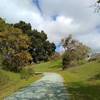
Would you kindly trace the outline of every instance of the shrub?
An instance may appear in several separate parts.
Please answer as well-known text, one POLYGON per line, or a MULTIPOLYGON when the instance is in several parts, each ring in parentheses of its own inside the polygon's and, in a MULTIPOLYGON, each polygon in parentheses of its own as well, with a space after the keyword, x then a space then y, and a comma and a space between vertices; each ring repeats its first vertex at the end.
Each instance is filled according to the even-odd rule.
POLYGON ((70 36, 62 40, 62 44, 65 50, 65 52, 63 56, 63 69, 64 69, 71 66, 76 66, 79 62, 79 61, 83 60, 87 58, 89 51, 90 53, 90 48, 78 41, 73 39, 71 35, 68 35, 70 36))
POLYGON ((68 67, 70 64, 70 59, 69 54, 65 53, 64 53, 62 61, 63 65, 63 69, 68 68, 68 67))
POLYGON ((5 61, 4 59, 3 64, 6 66, 3 67, 4 69, 16 72, 20 72, 18 71, 22 70, 22 68, 28 64, 30 64, 31 60, 32 62, 32 57, 31 56, 28 52, 24 51, 21 52, 16 54, 10 54, 9 56, 5 57, 5 61))
POLYGON ((50 58, 50 60, 56 60, 61 58, 61 55, 57 52, 55 52, 50 58))
POLYGON ((84 60, 79 60, 78 63, 78 65, 81 65, 86 63, 88 61, 84 60))
POLYGON ((5 84, 9 82, 7 81, 10 81, 9 77, 2 72, 0 70, 0 85, 4 85, 5 84))
POLYGON ((29 77, 34 75, 34 70, 31 68, 23 68, 20 72, 21 79, 26 79, 26 81, 29 77))
POLYGON ((100 56, 94 56, 96 57, 91 57, 88 61, 90 62, 95 61, 100 62, 100 56))

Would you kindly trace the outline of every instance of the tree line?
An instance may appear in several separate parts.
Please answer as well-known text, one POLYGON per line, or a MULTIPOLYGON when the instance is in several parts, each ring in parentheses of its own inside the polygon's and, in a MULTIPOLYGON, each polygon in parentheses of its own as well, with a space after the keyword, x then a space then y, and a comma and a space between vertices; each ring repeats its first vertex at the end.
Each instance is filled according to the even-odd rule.
POLYGON ((55 52, 56 47, 54 43, 51 43, 48 39, 47 34, 43 31, 40 32, 35 29, 32 29, 32 27, 30 23, 25 23, 27 22, 21 21, 19 22, 14 24, 10 24, 6 22, 1 18, 0 19, 0 55, 2 55, 3 59, 2 63, 3 65, 3 69, 9 70, 12 71, 18 72, 25 66, 32 63, 32 62, 37 63, 41 62, 42 61, 48 61, 50 58, 55 52))
MULTIPOLYGON (((17 22, 19 23, 12 24, 6 23, 1 17, 0 19, 0 55, 2 55, 2 61, 3 67, 1 68, 8 70, 16 72, 18 72, 22 70, 22 68, 29 64, 34 63, 39 63, 42 61, 47 61, 51 59, 57 59, 61 56, 59 54, 55 52, 56 47, 54 43, 51 43, 48 39, 47 34, 43 31, 39 32, 38 30, 34 29, 32 29, 32 27, 30 23, 27 23, 23 21, 17 22)), ((90 51, 90 48, 85 45, 82 43, 74 39, 73 39, 72 35, 69 35, 69 36, 63 39, 62 39, 61 43, 63 47, 65 50, 63 55, 61 59, 62 59, 62 68, 64 69, 69 67, 74 66, 85 60, 87 58, 90 51)))

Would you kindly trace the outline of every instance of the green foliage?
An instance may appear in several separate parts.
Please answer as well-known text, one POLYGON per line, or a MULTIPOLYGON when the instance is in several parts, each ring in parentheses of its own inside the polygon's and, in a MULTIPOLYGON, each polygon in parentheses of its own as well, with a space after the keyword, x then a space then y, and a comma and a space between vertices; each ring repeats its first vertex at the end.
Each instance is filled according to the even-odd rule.
MULTIPOLYGON (((20 89, 28 86, 37 80, 42 76, 40 75, 36 75, 32 76, 32 75, 27 79, 21 79, 21 74, 20 73, 16 73, 4 70, 1 70, 0 68, 0 100, 5 100, 3 99, 9 95, 13 94, 15 92, 20 90, 20 89)), ((27 67, 29 67, 28 65, 27 67)))
POLYGON ((63 69, 64 69, 68 67, 77 65, 80 61, 81 59, 81 61, 86 59, 87 56, 88 58, 88 54, 90 50, 88 47, 77 41, 73 39, 71 35, 68 36, 68 37, 63 40, 62 41, 63 47, 65 48, 65 52, 63 56, 63 69))
POLYGON ((54 43, 50 43, 47 39, 47 35, 43 32, 45 31, 38 32, 37 30, 32 30, 31 25, 30 23, 25 23, 24 21, 20 21, 19 23, 14 24, 10 24, 6 23, 3 19, 0 19, 0 53, 2 53, 4 59, 3 63, 5 66, 3 68, 8 70, 18 72, 25 66, 32 63, 32 61, 36 63, 40 62, 41 61, 48 61, 50 57, 54 54, 56 47, 54 43))
POLYGON ((50 60, 57 60, 61 58, 61 57, 60 53, 56 52, 51 56, 50 60))
POLYGON ((35 72, 56 72, 60 71, 62 67, 62 63, 61 59, 56 59, 58 60, 50 60, 49 62, 45 62, 38 64, 36 64, 32 66, 30 67, 33 68, 35 72))
POLYGON ((78 63, 78 65, 82 65, 88 62, 89 61, 82 59, 84 60, 79 60, 78 63))
POLYGON ((21 70, 24 65, 25 67, 25 65, 29 63, 27 62, 32 60, 31 56, 28 51, 28 49, 30 45, 30 39, 27 34, 22 33, 22 31, 20 29, 16 28, 15 28, 9 24, 3 23, 6 25, 2 26, 6 29, 4 31, 3 29, 0 33, 0 51, 2 54, 4 59, 3 64, 4 64, 3 68, 8 70, 17 72, 21 70))
POLYGON ((34 70, 31 68, 25 68, 23 69, 22 69, 20 73, 21 77, 21 79, 26 79, 26 81, 29 77, 34 75, 34 70))
POLYGON ((18 22, 20 23, 14 24, 14 27, 19 28, 26 34, 30 37, 31 41, 31 46, 29 48, 29 52, 31 53, 33 60, 33 62, 37 63, 41 61, 48 61, 50 57, 54 54, 56 47, 54 43, 50 43, 47 39, 47 36, 45 32, 44 34, 44 31, 39 32, 36 30, 32 30, 31 26, 28 22, 28 24, 22 21, 18 22))
POLYGON ((99 100, 100 98, 100 63, 96 62, 91 62, 80 65, 78 65, 75 67, 71 67, 66 70, 60 70, 60 69, 62 65, 62 64, 61 60, 57 60, 55 61, 49 62, 33 65, 33 69, 38 72, 54 72, 58 73, 63 76, 65 85, 68 92, 67 95, 69 95, 70 99, 71 100, 99 100), (90 78, 93 78, 91 81, 90 78))
POLYGON ((100 73, 98 73, 92 77, 90 77, 89 81, 98 80, 100 80, 100 73))
POLYGON ((31 60, 32 62, 32 57, 31 56, 28 52, 22 51, 22 52, 15 54, 10 55, 12 54, 9 55, 12 56, 8 58, 8 57, 4 59, 3 64, 6 65, 2 68, 4 69, 12 71, 19 72, 21 70, 22 70, 23 67, 29 64, 30 64, 31 60))
POLYGON ((24 21, 20 21, 19 23, 14 24, 14 27, 16 27, 20 29, 22 29, 23 33, 28 33, 31 29, 31 24, 29 23, 25 23, 24 21))
POLYGON ((63 69, 70 65, 71 61, 72 61, 70 53, 65 52, 63 56, 62 62, 63 64, 63 69))
POLYGON ((49 57, 54 53, 56 48, 54 43, 49 43, 51 42, 47 41, 47 36, 43 31, 39 32, 37 30, 33 30, 33 34, 32 32, 30 36, 31 38, 32 44, 30 48, 29 47, 29 51, 32 55, 33 59, 33 61, 37 63, 37 62, 42 61, 48 61, 49 57))
POLYGON ((0 86, 4 85, 5 84, 9 81, 10 81, 9 77, 0 70, 0 86))

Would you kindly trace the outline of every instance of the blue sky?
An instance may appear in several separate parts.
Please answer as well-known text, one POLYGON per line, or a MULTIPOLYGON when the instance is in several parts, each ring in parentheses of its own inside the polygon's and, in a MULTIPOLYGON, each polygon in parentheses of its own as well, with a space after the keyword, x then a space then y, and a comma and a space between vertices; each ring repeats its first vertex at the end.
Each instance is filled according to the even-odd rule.
POLYGON ((38 10, 39 10, 42 15, 43 13, 41 8, 41 4, 40 0, 33 0, 33 2, 36 6, 38 10))
MULTIPOLYGON (((66 37, 70 34, 72 34, 74 38, 75 38, 92 48, 94 50, 100 51, 100 16, 99 12, 98 14, 94 12, 94 7, 92 6, 95 2, 95 0, 0 0, 0 16, 7 20, 10 23, 15 23, 21 20, 25 21, 32 24, 33 29, 35 28, 39 30, 39 31, 43 30, 47 33, 48 37, 51 42, 55 42, 58 46, 58 43, 60 43, 61 39, 66 37)), ((62 47, 57 46, 57 51, 62 51, 62 47)))

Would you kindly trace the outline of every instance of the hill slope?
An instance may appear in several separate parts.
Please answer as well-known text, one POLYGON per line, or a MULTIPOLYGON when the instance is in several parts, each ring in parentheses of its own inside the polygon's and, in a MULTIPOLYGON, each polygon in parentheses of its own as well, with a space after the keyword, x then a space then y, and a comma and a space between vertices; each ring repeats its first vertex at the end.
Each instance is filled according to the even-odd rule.
MULTIPOLYGON (((71 98, 71 100, 100 100, 100 63, 98 62, 93 62, 82 65, 75 67, 70 68, 63 71, 61 69, 62 63, 61 65, 61 60, 56 60, 58 61, 51 61, 46 63, 36 64, 35 65, 27 66, 32 68, 37 72, 54 72, 58 73, 62 75, 65 81, 65 84, 66 88, 68 91, 71 98)), ((27 80, 23 80, 20 78, 20 74, 17 74, 15 73, 2 70, 0 70, 0 99, 1 99, 5 96, 12 93, 13 92, 17 91, 18 89, 28 85, 37 79, 38 79, 38 76, 32 77, 31 77, 27 80)))
POLYGON ((38 79, 39 79, 40 75, 37 75, 31 76, 27 79, 23 79, 21 78, 21 74, 20 73, 16 73, 2 70, 0 68, 0 100, 2 100, 4 97, 9 95, 16 91, 17 91, 21 88, 25 87, 29 85, 38 79))
POLYGON ((75 67, 70 68, 64 71, 62 71, 60 67, 62 66, 61 63, 61 61, 59 60, 55 61, 49 62, 48 63, 44 63, 36 65, 35 65, 32 67, 36 70, 34 71, 46 72, 50 72, 48 71, 52 72, 51 71, 59 73, 64 77, 65 81, 65 85, 66 87, 69 91, 69 95, 71 96, 71 100, 100 100, 100 63, 98 62, 93 62, 82 65, 75 67))

